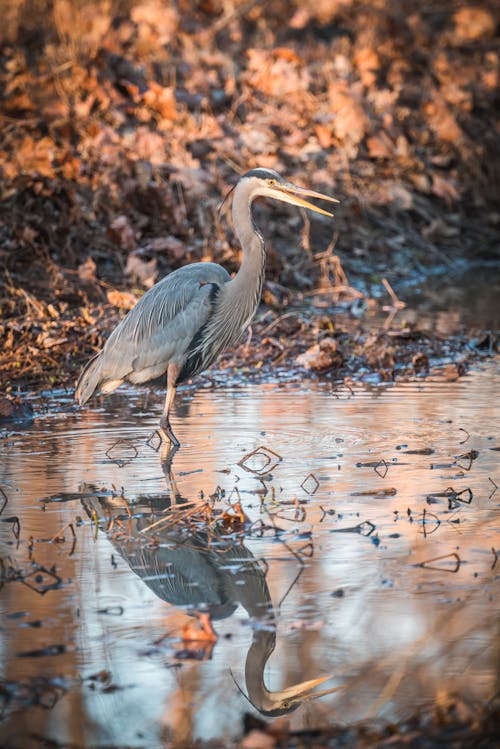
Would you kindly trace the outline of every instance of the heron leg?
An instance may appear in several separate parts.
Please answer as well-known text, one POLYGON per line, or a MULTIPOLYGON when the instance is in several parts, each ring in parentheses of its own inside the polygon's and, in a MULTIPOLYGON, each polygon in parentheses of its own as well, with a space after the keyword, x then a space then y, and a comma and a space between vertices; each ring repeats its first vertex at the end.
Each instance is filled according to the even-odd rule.
POLYGON ((176 381, 180 371, 180 367, 177 365, 169 365, 167 369, 167 390, 164 408, 160 421, 160 428, 162 433, 166 440, 169 440, 172 446, 176 448, 180 447, 180 443, 174 435, 170 422, 169 413, 174 400, 176 389, 176 381))

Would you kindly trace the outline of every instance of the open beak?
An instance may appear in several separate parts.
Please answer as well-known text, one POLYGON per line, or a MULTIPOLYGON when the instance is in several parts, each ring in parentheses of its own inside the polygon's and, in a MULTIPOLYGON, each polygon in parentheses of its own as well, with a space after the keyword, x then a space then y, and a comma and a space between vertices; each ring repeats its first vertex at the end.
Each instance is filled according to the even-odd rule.
POLYGON ((340 202, 337 199, 309 189, 298 187, 289 183, 279 183, 268 188, 267 195, 283 202, 306 208, 317 213, 332 217, 333 213, 320 208, 304 199, 304 197, 309 197, 336 203, 340 202))
POLYGON ((280 693, 280 698, 285 700, 289 698, 295 700, 309 701, 335 692, 345 688, 344 686, 339 686, 316 692, 311 691, 321 684, 333 678, 332 676, 319 677, 319 678, 303 682, 283 690, 280 693))

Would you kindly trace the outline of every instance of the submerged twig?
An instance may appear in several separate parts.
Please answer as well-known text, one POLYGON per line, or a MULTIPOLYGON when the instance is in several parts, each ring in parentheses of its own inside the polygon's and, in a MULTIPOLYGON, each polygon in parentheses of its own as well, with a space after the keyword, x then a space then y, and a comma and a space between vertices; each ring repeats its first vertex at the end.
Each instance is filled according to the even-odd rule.
POLYGON ((461 565, 461 561, 460 556, 455 552, 447 554, 438 556, 420 563, 416 565, 425 569, 431 569, 437 571, 443 571, 451 573, 455 573, 459 570, 461 565), (455 565, 453 569, 449 569, 445 567, 435 567, 432 563, 439 561, 445 560, 446 559, 455 559, 455 565))

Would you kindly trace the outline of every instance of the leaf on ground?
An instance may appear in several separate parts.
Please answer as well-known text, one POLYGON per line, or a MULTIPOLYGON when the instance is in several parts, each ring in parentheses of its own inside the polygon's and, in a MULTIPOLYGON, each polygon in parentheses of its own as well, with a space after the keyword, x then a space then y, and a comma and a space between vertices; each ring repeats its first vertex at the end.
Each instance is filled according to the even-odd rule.
POLYGON ((393 158, 394 154, 394 144, 385 132, 381 131, 371 136, 367 137, 366 143, 370 157, 378 159, 386 159, 393 158))
POLYGON ((277 745, 277 738, 261 730, 256 729, 252 729, 241 741, 238 746, 238 749, 274 749, 277 745))
POLYGON ((52 163, 56 152, 56 146, 53 140, 49 137, 43 137, 39 139, 35 139, 28 135, 23 138, 15 153, 15 161, 19 170, 33 177, 43 177, 52 178, 56 175, 52 163))
POLYGON ((151 288, 154 284, 158 273, 157 268, 157 259, 153 257, 149 260, 143 260, 138 253, 133 252, 128 255, 125 270, 126 275, 130 276, 134 282, 139 282, 147 288, 151 288))
POLYGON ((460 198, 460 193, 456 184, 452 179, 448 179, 435 172, 432 176, 432 191, 436 196, 441 198, 446 202, 449 207, 460 198))
POLYGON ((328 92, 330 107, 334 115, 333 128, 335 135, 341 140, 345 140, 354 144, 358 144, 364 136, 368 125, 368 121, 359 96, 351 91, 343 81, 341 81, 330 84, 328 92))
POLYGON ((475 6, 467 6, 458 10, 453 17, 455 27, 454 31, 459 41, 473 41, 485 38, 490 38, 494 36, 497 24, 493 15, 489 10, 475 6))
POLYGON ((113 289, 108 291, 106 295, 109 303, 119 309, 128 311, 134 307, 136 303, 136 297, 132 293, 128 292, 121 292, 117 290, 113 289))
POLYGON ((435 93, 432 100, 428 102, 424 105, 424 111, 427 116, 430 128, 434 131, 438 138, 446 142, 454 143, 460 140, 463 134, 461 129, 457 122, 455 117, 441 95, 435 93))
POLYGON ((295 93, 308 91, 310 83, 310 74, 294 51, 286 48, 278 48, 277 50, 247 49, 248 64, 244 79, 252 87, 271 97, 283 98, 295 93))
POLYGON ((81 281, 88 282, 94 282, 96 279, 96 264, 92 257, 88 256, 84 262, 77 267, 78 275, 81 281))
POLYGON ((335 340, 326 338, 310 347, 302 354, 296 358, 296 363, 304 368, 319 371, 324 371, 335 366, 339 366, 343 361, 343 355, 339 350, 335 340))
POLYGON ((124 215, 121 215, 114 219, 108 228, 108 237, 123 249, 131 250, 135 249, 137 245, 135 232, 131 226, 128 217, 124 215))
POLYGON ((153 110, 159 114, 162 119, 169 121, 174 121, 177 116, 177 110, 175 100, 175 96, 173 87, 164 87, 151 80, 148 90, 144 92, 143 97, 144 102, 153 110))
POLYGON ((354 54, 354 62, 359 72, 362 84, 368 88, 372 87, 376 82, 377 78, 377 72, 380 67, 380 59, 378 53, 372 47, 366 46, 367 47, 362 47, 354 54))

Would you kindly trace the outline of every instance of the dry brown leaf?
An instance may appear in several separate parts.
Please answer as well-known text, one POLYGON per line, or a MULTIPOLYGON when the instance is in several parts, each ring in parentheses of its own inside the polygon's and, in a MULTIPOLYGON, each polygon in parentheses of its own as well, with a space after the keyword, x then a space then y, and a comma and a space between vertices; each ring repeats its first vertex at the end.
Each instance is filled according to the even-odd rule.
POLYGON ((363 47, 354 54, 354 62, 359 72, 362 84, 368 88, 372 87, 375 83, 377 79, 377 72, 380 67, 380 59, 378 54, 372 47, 363 47))
POLYGON ((153 286, 157 276, 157 261, 154 257, 149 260, 144 260, 136 253, 130 253, 128 256, 125 271, 126 275, 130 276, 133 281, 142 283, 146 288, 150 288, 153 286))
POLYGON ((243 124, 239 131, 239 137, 243 145, 253 154, 260 154, 272 152, 275 147, 275 137, 271 129, 264 125, 258 126, 253 123, 243 124))
POLYGON ((326 127, 328 126, 321 124, 315 125, 315 132, 319 142, 322 148, 329 148, 332 144, 332 132, 331 127, 326 127))
POLYGON ((335 340, 326 338, 310 347, 307 351, 297 357, 295 362, 300 366, 317 371, 324 371, 334 366, 340 365, 343 360, 343 355, 338 349, 335 340))
POLYGON ((121 292, 117 290, 113 289, 108 291, 106 295, 109 303, 119 309, 124 310, 128 310, 132 309, 135 305, 137 301, 135 297, 132 293, 128 292, 121 292))
POLYGON ((128 216, 121 215, 114 219, 108 228, 108 236, 117 244, 124 249, 131 250, 135 249, 137 245, 135 233, 129 222, 128 216))
POLYGON ((185 244, 174 236, 156 238, 141 246, 138 251, 141 255, 162 254, 166 255, 178 261, 184 257, 186 250, 185 244))
POLYGON ((67 342, 69 340, 65 337, 59 337, 57 338, 52 336, 47 332, 43 332, 38 335, 36 341, 37 345, 41 348, 46 350, 57 346, 67 342))
POLYGON ((190 167, 183 167, 178 169, 172 177, 172 181, 176 182, 181 184, 183 189, 190 198, 194 200, 205 198, 209 189, 214 183, 214 176, 209 172, 202 169, 190 167))
POLYGON ((164 0, 141 0, 141 2, 136 4, 131 8, 130 13, 131 20, 139 26, 139 34, 142 40, 146 42, 150 35, 155 37, 156 44, 161 45, 165 45, 171 42, 177 30, 178 20, 178 15, 174 3, 165 3, 164 0))
POLYGON ((183 628, 183 639, 184 643, 195 642, 203 642, 214 643, 218 640, 217 635, 212 625, 210 614, 202 612, 196 612, 196 620, 186 623, 183 628))
POLYGON ((18 148, 15 154, 15 160, 20 171, 34 177, 38 176, 52 178, 56 175, 53 167, 52 162, 56 152, 56 146, 53 140, 47 136, 36 140, 29 136, 25 136, 18 148))
POLYGON ((366 142, 369 154, 371 158, 386 159, 394 157, 394 144, 387 135, 387 134, 382 131, 374 135, 367 137, 366 142))
POLYGON ((303 29, 309 22, 311 18, 308 9, 301 7, 297 8, 289 22, 289 27, 295 29, 303 29))
POLYGON ((453 202, 459 200, 460 196, 460 193, 455 182, 451 179, 447 179, 436 173, 434 173, 432 177, 432 192, 437 196, 443 199, 450 208, 453 202))
POLYGON ((453 18, 455 25, 455 33, 460 41, 473 41, 485 38, 491 38, 495 35, 496 23, 494 16, 489 10, 475 6, 468 6, 462 8, 455 13, 453 18))
POLYGON ((413 208, 414 202, 412 193, 400 182, 395 181, 387 186, 390 202, 394 203, 400 210, 410 210, 413 208))
POLYGON ((277 742, 276 738, 263 731, 257 729, 253 729, 242 739, 238 746, 238 749, 275 749, 277 742))
POLYGON ((331 110, 334 114, 333 125, 333 130, 337 138, 341 140, 345 140, 354 144, 358 144, 364 136, 368 125, 368 121, 361 102, 360 98, 349 90, 344 82, 337 82, 330 85, 328 92, 331 110))
POLYGON ((279 48, 277 56, 276 50, 247 49, 248 64, 244 79, 252 87, 267 95, 281 99, 291 94, 307 91, 310 84, 310 75, 305 65, 301 64, 295 53, 291 50, 286 50, 291 54, 285 54, 285 48, 279 48))
POLYGON ((22 92, 9 97, 6 101, 3 102, 3 106, 6 111, 22 110, 27 111, 32 111, 36 108, 31 98, 26 92, 22 92))
POLYGON ((162 119, 173 121, 177 118, 177 112, 175 100, 175 95, 173 87, 164 87, 151 80, 149 89, 143 93, 143 100, 149 107, 160 115, 162 119))
POLYGON ((77 267, 78 275, 81 281, 88 282, 92 282, 96 280, 96 264, 92 257, 88 256, 84 262, 77 267))
POLYGON ((166 162, 165 149, 165 139, 158 133, 151 131, 148 127, 140 126, 135 132, 135 136, 133 140, 132 157, 149 162, 152 164, 162 164, 166 162))
POLYGON ((436 93, 431 101, 424 105, 424 110, 427 116, 430 127, 441 140, 454 143, 461 139, 463 133, 456 120, 443 98, 436 93))
POLYGON ((290 62, 298 63, 302 63, 302 60, 293 49, 285 47, 277 47, 273 49, 273 54, 276 58, 280 58, 286 60, 290 62))

